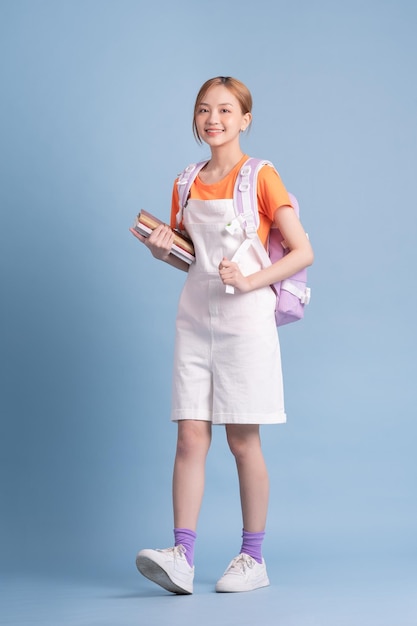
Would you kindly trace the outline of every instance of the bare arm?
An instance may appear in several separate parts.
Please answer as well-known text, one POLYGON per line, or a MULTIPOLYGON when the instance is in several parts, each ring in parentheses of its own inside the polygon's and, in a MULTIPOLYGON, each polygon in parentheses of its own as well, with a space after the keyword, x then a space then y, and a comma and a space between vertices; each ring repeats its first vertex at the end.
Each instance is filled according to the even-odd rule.
POLYGON ((150 251, 154 258, 161 260, 178 269, 188 272, 189 265, 181 259, 170 253, 171 251, 174 240, 174 234, 172 230, 168 225, 161 224, 153 230, 149 237, 144 237, 134 229, 130 228, 131 233, 138 238, 150 251))
POLYGON ((220 277, 225 285, 231 285, 238 288, 241 292, 246 292, 273 284, 291 276, 301 269, 312 264, 314 259, 314 255, 311 245, 301 224, 293 208, 289 206, 283 206, 275 211, 275 223, 289 246, 290 252, 277 262, 266 268, 258 271, 246 277, 242 275, 237 264, 225 259, 221 261, 219 268, 220 277))

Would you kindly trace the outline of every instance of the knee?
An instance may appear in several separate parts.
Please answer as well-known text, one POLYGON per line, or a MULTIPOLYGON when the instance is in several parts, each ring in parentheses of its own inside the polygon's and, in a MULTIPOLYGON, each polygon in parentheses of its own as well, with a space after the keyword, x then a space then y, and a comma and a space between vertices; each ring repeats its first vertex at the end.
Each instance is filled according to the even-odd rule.
POLYGON ((257 431, 251 432, 253 431, 248 432, 242 431, 235 432, 228 430, 227 435, 227 439, 230 450, 238 463, 245 460, 249 455, 253 454, 254 450, 258 451, 260 448, 260 440, 257 431))
POLYGON ((231 452, 235 458, 237 462, 242 461, 246 457, 247 451, 247 445, 244 440, 233 437, 228 437, 228 444, 231 452))
POLYGON ((197 455, 206 455, 210 446, 211 440, 211 432, 206 423, 195 423, 191 421, 180 423, 179 428, 177 442, 177 456, 182 457, 187 457, 197 455))

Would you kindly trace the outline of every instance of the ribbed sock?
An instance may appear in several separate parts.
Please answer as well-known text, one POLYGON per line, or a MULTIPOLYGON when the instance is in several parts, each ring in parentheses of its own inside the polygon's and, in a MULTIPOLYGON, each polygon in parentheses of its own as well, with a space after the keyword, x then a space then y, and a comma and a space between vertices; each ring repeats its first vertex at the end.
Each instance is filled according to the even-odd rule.
POLYGON ((189 529, 183 528, 175 528, 174 531, 175 542, 175 546, 182 545, 186 550, 185 555, 187 562, 192 568, 194 564, 194 547, 197 536, 195 532, 189 529))
POLYGON ((242 534, 242 540, 241 552, 249 555, 256 561, 262 565, 262 543, 265 536, 265 532, 252 533, 247 531, 243 529, 242 534))

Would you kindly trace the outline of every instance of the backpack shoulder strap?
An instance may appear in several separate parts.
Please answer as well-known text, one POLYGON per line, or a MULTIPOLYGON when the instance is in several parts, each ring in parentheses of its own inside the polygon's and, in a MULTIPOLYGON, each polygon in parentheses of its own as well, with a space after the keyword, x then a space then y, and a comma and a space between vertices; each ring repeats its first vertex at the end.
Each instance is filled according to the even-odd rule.
POLYGON ((259 226, 259 219, 257 195, 257 179, 259 171, 264 165, 274 166, 270 161, 253 158, 249 158, 240 169, 236 181, 234 191, 234 205, 237 219, 245 231, 248 237, 255 237, 259 226))
MULTIPOLYGON (((239 229, 243 229, 245 233, 246 237, 237 250, 231 260, 237 262, 250 246, 254 246, 261 260, 266 263, 270 263, 269 258, 265 249, 257 235, 259 224, 259 218, 257 196, 257 179, 259 170, 265 165, 273 165, 269 161, 253 158, 249 158, 240 169, 235 182, 233 201, 236 218, 225 227, 229 233, 233 234, 239 229)), ((226 293, 234 293, 234 288, 227 284, 226 289, 226 293)))
POLYGON ((187 203, 191 186, 199 172, 207 163, 209 161, 205 160, 200 162, 190 164, 178 175, 177 186, 178 190, 179 204, 176 218, 177 228, 182 223, 183 211, 187 203))

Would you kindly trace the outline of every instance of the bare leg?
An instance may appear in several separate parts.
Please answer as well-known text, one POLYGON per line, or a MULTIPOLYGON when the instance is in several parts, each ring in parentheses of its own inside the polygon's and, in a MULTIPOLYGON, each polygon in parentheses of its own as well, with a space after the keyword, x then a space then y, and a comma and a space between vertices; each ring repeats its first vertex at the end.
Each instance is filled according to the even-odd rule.
POLYGON ((195 531, 204 492, 205 474, 205 462, 211 442, 211 423, 206 421, 188 420, 178 421, 178 433, 177 446, 173 476, 173 494, 174 522, 175 528, 185 528, 195 531))
POLYGON ((269 478, 261 446, 259 430, 259 425, 249 425, 227 424, 226 429, 228 443, 236 461, 239 480, 243 523, 243 527, 246 531, 255 533, 265 531, 269 494, 269 478))

